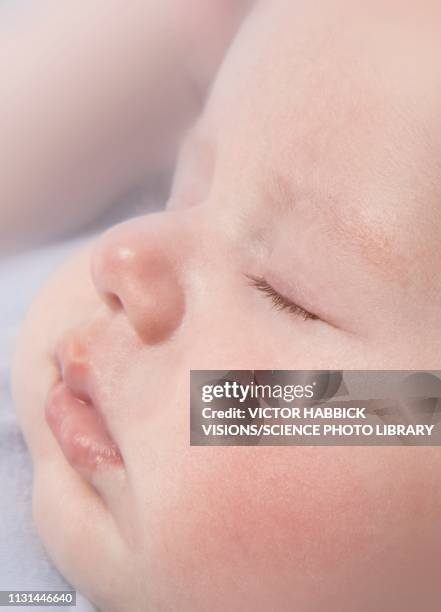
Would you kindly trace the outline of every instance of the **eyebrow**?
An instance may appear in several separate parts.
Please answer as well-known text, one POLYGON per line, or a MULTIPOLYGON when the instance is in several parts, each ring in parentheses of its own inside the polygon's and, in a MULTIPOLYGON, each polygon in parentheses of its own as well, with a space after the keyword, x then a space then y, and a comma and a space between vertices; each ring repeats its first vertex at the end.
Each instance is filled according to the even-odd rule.
POLYGON ((291 177, 279 171, 273 171, 265 185, 265 193, 277 210, 283 213, 295 213, 296 206, 307 201, 317 212, 317 218, 322 230, 331 240, 337 246, 348 255, 358 254, 369 264, 376 268, 388 279, 403 282, 409 272, 409 255, 398 249, 396 240, 390 232, 383 231, 378 227, 370 227, 366 221, 362 219, 355 209, 347 208, 340 206, 330 198, 326 207, 317 203, 317 198, 308 197, 307 193, 297 194, 291 177))
POLYGON ((327 233, 337 245, 341 245, 348 254, 357 253, 368 263, 388 273, 388 277, 393 271, 394 275, 401 272, 405 269, 405 261, 402 254, 398 252, 396 241, 392 235, 378 228, 369 227, 366 221, 357 216, 351 218, 350 211, 343 212, 334 210, 325 212, 328 228, 327 233))

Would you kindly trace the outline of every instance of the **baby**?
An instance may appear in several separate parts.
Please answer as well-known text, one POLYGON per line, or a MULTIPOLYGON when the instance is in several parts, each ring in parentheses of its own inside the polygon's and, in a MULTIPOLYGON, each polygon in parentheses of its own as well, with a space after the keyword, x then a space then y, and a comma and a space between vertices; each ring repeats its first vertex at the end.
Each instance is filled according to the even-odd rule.
POLYGON ((117 225, 51 277, 32 306, 16 351, 14 382, 16 405, 35 466, 35 519, 50 554, 64 575, 104 611, 256 612, 407 612, 439 610, 441 535, 440 448, 189 447, 189 369, 439 369, 441 358, 441 207, 441 140, 439 72, 441 12, 438 3, 326 2, 280 0, 256 6, 223 64, 207 106, 183 150, 167 211, 117 225))

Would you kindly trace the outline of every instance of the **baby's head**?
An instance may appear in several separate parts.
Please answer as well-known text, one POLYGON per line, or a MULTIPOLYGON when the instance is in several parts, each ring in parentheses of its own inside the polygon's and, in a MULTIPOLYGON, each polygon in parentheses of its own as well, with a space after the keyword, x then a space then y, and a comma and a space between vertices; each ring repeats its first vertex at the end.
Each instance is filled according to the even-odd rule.
POLYGON ((308 611, 435 610, 441 548, 441 456, 438 448, 356 448, 254 447, 202 448, 189 446, 189 369, 439 369, 441 353, 441 261, 439 257, 441 173, 440 89, 435 82, 440 71, 430 68, 441 42, 431 29, 437 19, 398 18, 371 3, 368 9, 283 1, 263 4, 245 26, 224 65, 205 113, 183 151, 168 211, 124 223, 111 230, 51 279, 33 306, 23 330, 16 357, 15 390, 19 414, 35 463, 35 516, 43 539, 61 572, 104 610, 237 611, 308 611))

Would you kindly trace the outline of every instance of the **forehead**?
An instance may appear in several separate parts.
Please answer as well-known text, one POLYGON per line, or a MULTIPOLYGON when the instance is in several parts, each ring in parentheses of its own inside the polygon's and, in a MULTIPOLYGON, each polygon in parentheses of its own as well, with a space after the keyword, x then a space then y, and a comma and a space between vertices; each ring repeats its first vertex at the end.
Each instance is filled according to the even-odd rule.
MULTIPOLYGON (((417 58, 412 75, 403 67, 399 52, 385 61, 377 49, 382 43, 362 23, 355 22, 351 33, 340 32, 338 21, 281 2, 267 6, 250 21, 225 64, 208 109, 217 131, 216 138, 220 170, 217 174, 218 189, 228 192, 223 200, 257 220, 261 217, 263 221, 313 225, 333 242, 345 245, 388 274, 415 274, 415 264, 437 266, 441 225, 441 128, 432 93, 434 76, 418 69, 424 62, 425 47, 416 42, 410 53, 417 58)), ((408 40, 403 40, 403 53, 407 53, 408 40)))

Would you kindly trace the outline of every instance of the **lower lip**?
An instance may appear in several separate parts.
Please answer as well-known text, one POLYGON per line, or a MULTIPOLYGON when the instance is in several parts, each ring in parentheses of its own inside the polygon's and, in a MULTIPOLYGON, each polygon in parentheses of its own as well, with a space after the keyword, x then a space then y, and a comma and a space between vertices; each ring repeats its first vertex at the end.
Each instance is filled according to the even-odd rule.
POLYGON ((122 459, 117 446, 111 437, 101 416, 92 405, 75 397, 62 380, 53 388, 48 397, 45 410, 46 420, 67 460, 75 469, 87 475, 93 473, 98 469, 121 464, 122 459))

